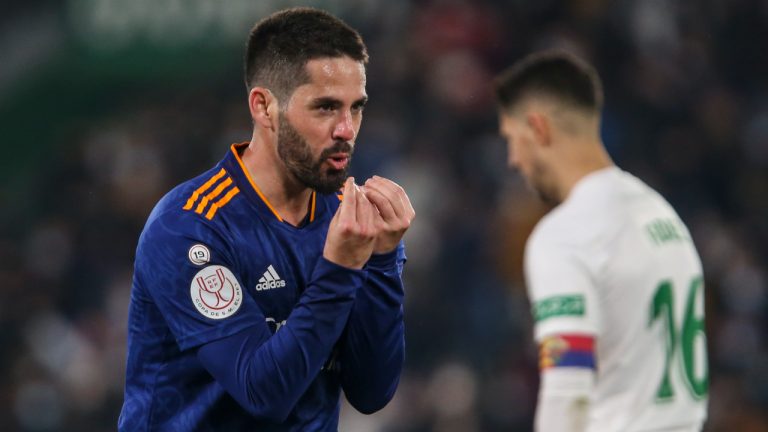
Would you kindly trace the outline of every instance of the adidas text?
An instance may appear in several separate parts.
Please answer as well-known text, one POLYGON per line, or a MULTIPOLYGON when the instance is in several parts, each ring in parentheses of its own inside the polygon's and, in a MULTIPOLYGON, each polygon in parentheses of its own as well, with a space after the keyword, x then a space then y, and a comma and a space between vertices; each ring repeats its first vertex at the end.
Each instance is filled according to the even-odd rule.
POLYGON ((256 290, 259 291, 277 288, 280 288, 285 287, 286 283, 284 280, 271 280, 273 281, 268 281, 256 284, 256 290))
POLYGON ((273 265, 269 265, 267 269, 256 285, 255 290, 260 291, 285 287, 286 283, 278 274, 273 265))

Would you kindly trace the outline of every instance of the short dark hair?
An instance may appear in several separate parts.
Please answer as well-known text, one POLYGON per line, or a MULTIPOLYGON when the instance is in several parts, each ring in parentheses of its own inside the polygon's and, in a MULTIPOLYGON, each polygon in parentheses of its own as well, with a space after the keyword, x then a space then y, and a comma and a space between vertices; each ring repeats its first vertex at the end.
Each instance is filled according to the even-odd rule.
POLYGON ((247 42, 244 63, 244 78, 248 91, 257 85, 268 88, 280 98, 289 96, 296 87, 310 80, 304 65, 310 60, 323 57, 339 57, 346 56, 367 65, 368 56, 366 47, 359 33, 339 19, 324 11, 307 7, 295 7, 276 12, 258 22, 251 31, 247 42))
POLYGON ((561 51, 543 51, 531 54, 517 62, 503 72, 496 78, 495 85, 497 100, 501 108, 506 110, 511 109, 524 98, 532 96, 540 96, 551 97, 575 107, 599 113, 602 109, 603 103, 603 94, 602 85, 595 69, 587 62, 571 54, 561 51))

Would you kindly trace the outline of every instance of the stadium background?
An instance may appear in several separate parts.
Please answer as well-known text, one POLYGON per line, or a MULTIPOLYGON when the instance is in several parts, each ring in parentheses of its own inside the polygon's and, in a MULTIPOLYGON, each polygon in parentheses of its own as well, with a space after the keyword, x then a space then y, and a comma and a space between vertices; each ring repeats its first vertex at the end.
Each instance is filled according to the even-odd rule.
MULTIPOLYGON (((602 136, 617 163, 655 187, 675 205, 693 233, 705 264, 711 381, 710 431, 768 431, 767 287, 768 220, 768 2, 761 0, 402 1, 329 0, 312 3, 338 14, 363 33, 371 52, 368 86, 370 98, 355 157, 354 173, 359 179, 375 172, 400 181, 409 192, 419 216, 408 235, 407 298, 407 364, 396 399, 383 411, 368 418, 344 408, 341 431, 523 431, 531 428, 537 382, 536 353, 531 340, 531 321, 521 277, 521 252, 526 236, 544 210, 525 190, 519 177, 505 169, 506 152, 499 136, 489 80, 509 63, 534 49, 558 46, 592 59, 604 79, 607 99, 602 136)), ((296 1, 116 0, 4 1, 0 18, 0 193, 2 230, 0 236, 0 423, 5 431, 113 431, 122 400, 126 317, 135 240, 152 205, 169 187, 202 171, 221 157, 230 143, 250 139, 250 127, 241 77, 241 53, 248 29, 258 18, 296 1)))

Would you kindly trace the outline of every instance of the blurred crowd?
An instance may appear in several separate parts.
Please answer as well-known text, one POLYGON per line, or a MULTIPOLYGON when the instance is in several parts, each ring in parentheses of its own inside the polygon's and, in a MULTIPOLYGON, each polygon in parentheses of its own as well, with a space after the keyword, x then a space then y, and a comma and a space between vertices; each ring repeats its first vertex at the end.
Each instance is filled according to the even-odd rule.
MULTIPOLYGON (((356 432, 531 431, 538 383, 537 356, 522 275, 522 251, 529 232, 546 210, 525 188, 521 179, 506 167, 506 150, 499 136, 491 79, 511 62, 536 49, 560 47, 594 62, 606 86, 603 139, 616 163, 653 186, 675 206, 691 230, 704 262, 710 378, 710 416, 706 431, 768 431, 768 55, 768 3, 763 0, 568 0, 427 0, 404 2, 337 0, 316 3, 343 17, 363 34, 369 47, 368 92, 370 97, 353 161, 353 175, 362 179, 374 173, 393 178, 408 191, 418 216, 407 236, 406 366, 396 397, 384 411, 365 417, 344 406, 339 430, 356 432)), ((15 174, 0 186, 2 205, 0 240, 0 423, 6 431, 113 431, 122 401, 127 313, 135 243, 154 203, 174 185, 201 172, 223 156, 231 143, 250 140, 251 125, 239 70, 246 25, 236 43, 208 62, 222 64, 198 74, 186 67, 154 75, 138 67, 100 80, 99 72, 74 68, 46 71, 58 83, 79 85, 67 101, 38 99, 22 141, 0 130, 3 151, 20 159, 2 158, 2 168, 15 174), (77 102, 78 116, 66 117, 67 105, 77 102), (74 119, 62 126, 60 116, 74 119)), ((71 15, 59 2, 32 2, 11 8, 0 25, 0 106, 13 99, 12 85, 45 65, 56 52, 39 47, 34 62, 16 62, 17 76, 8 75, 10 46, 35 45, 22 33, 12 33, 15 17, 71 15)), ((69 1, 104 8, 114 1, 69 1)), ((66 28, 76 22, 66 17, 48 20, 66 28)), ((267 12, 298 2, 271 1, 267 12)), ((180 2, 138 2, 149 8, 180 2)), ((128 55, 121 46, 111 58, 128 55)), ((249 26, 262 16, 246 16, 249 26)))

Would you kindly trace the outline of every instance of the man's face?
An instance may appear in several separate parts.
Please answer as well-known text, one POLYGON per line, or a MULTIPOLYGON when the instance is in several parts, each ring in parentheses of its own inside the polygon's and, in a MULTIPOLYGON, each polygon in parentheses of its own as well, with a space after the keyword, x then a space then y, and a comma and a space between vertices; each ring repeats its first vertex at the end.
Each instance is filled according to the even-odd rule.
POLYGON ((529 188, 533 191, 545 202, 552 204, 558 204, 553 180, 549 170, 541 155, 541 147, 534 132, 525 119, 525 115, 502 112, 500 116, 500 132, 507 142, 508 156, 508 165, 520 172, 529 188))
POLYGON ((308 83, 298 86, 279 115, 278 144, 278 153, 290 173, 305 185, 322 193, 331 193, 340 189, 346 177, 354 148, 355 139, 360 129, 363 107, 367 100, 365 89, 366 80, 364 66, 359 62, 348 57, 311 59, 305 66, 310 78, 308 83))

